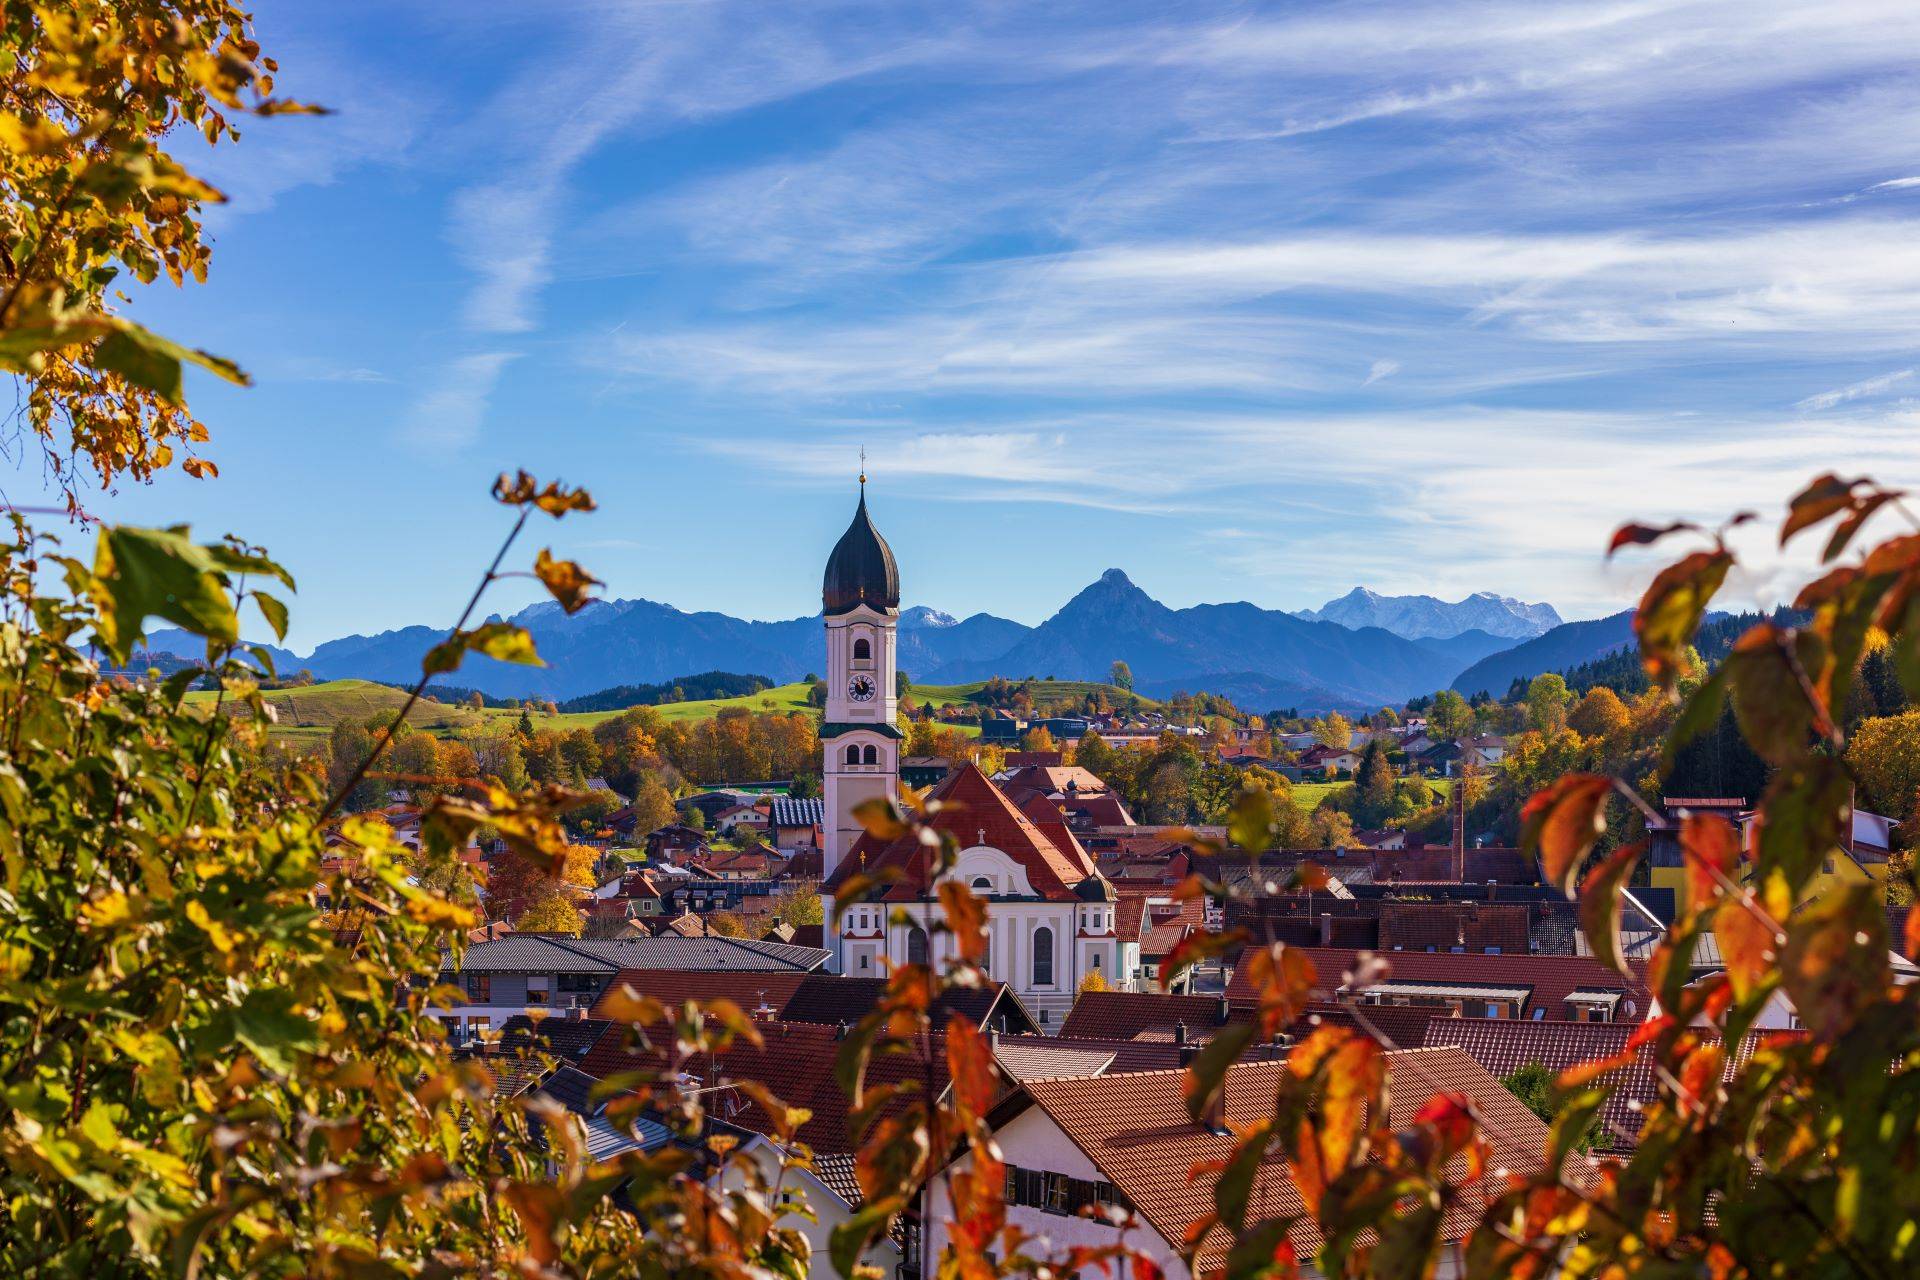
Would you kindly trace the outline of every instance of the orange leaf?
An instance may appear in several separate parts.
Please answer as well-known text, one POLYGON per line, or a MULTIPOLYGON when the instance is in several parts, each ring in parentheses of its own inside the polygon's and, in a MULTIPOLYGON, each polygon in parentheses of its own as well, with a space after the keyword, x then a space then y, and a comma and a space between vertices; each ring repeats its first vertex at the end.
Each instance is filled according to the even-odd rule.
POLYGON ((956 1013, 950 1017, 946 1039, 948 1062, 952 1083, 954 1104, 963 1122, 982 1121, 993 1104, 997 1085, 997 1075, 991 1048, 972 1022, 956 1013))
POLYGON ((969 964, 978 964, 985 958, 987 947, 985 902, 959 881, 947 880, 939 883, 938 892, 959 959, 969 964))
POLYGON ((1690 646, 1712 598, 1724 580, 1734 560, 1729 552, 1718 549, 1692 553, 1661 572, 1650 584, 1637 609, 1633 625, 1641 647, 1643 663, 1650 677, 1663 688, 1670 689, 1680 672, 1686 649, 1690 646))
POLYGON ((1714 918, 1714 932, 1737 999, 1744 1001, 1754 994, 1774 970, 1778 937, 1775 929, 1756 914, 1743 895, 1730 895, 1719 905, 1714 918))
POLYGON ((1614 786, 1611 777, 1593 774, 1567 774, 1547 788, 1534 794, 1522 810, 1523 847, 1538 853, 1546 879, 1571 898, 1582 863, 1606 827, 1604 805, 1614 786))
POLYGON ((1740 854, 1738 835, 1732 823, 1721 817, 1701 814, 1688 814, 1683 821, 1679 840, 1686 876, 1686 910, 1696 911, 1711 904, 1719 895, 1727 881, 1735 880, 1740 854))

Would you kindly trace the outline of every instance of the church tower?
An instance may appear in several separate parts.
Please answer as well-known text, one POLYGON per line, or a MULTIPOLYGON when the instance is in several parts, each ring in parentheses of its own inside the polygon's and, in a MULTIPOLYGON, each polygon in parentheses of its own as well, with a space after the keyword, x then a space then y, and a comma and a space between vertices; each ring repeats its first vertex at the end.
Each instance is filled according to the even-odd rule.
POLYGON ((851 524, 832 551, 823 578, 823 608, 827 642, 826 699, 820 734, 823 752, 824 828, 823 873, 830 878, 863 831, 853 812, 865 800, 898 795, 900 733, 897 728, 896 631, 900 598, 898 574, 892 550, 871 523, 865 501, 863 472, 859 503, 851 524))

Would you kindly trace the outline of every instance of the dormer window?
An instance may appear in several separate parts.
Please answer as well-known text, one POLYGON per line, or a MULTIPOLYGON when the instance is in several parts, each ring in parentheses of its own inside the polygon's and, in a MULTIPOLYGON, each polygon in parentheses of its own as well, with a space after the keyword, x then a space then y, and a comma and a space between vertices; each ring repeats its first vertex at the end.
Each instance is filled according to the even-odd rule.
POLYGON ((993 882, 987 876, 975 876, 971 883, 971 889, 975 892, 989 894, 993 892, 993 882))

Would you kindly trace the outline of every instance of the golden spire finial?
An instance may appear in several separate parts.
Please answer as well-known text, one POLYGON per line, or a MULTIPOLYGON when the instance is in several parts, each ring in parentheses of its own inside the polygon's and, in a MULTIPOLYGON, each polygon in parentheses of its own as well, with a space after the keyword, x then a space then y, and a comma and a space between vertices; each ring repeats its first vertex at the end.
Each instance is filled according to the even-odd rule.
POLYGON ((859 476, 859 482, 863 487, 867 480, 865 465, 866 456, 864 446, 861 446, 859 452, 860 463, 859 476))

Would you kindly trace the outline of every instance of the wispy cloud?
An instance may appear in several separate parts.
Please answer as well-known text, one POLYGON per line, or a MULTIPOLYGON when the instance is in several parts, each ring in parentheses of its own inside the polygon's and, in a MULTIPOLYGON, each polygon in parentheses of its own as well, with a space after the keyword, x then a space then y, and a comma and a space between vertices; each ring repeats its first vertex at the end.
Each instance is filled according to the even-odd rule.
POLYGON ((492 393, 506 365, 518 357, 513 352, 487 352, 459 357, 438 372, 409 408, 402 423, 402 439, 418 448, 457 448, 473 441, 481 429, 492 393))
MULTIPOLYGON (((1064 417, 976 432, 903 432, 868 441, 873 470, 893 492, 955 500, 1023 501, 1186 518, 1207 559, 1263 585, 1257 596, 1315 603, 1364 579, 1381 590, 1461 594, 1493 587, 1586 614, 1615 610, 1645 583, 1651 559, 1604 560, 1600 553, 1611 530, 1627 518, 1722 520, 1735 509, 1784 502, 1800 484, 1834 464, 1832 429, 1786 421, 1680 419, 1622 414, 1484 410, 1308 415, 1171 413, 1064 417), (1365 511, 1365 538, 1356 538, 1348 516, 1365 511)), ((697 445, 720 457, 742 458, 809 483, 844 482, 852 433, 841 439, 787 443, 764 439, 712 440, 697 445)), ((1920 415, 1900 411, 1848 421, 1848 463, 1895 482, 1914 472, 1909 437, 1920 415)), ((1763 536, 1748 540, 1752 567, 1728 592, 1733 604, 1769 604, 1784 563, 1763 536)))
POLYGON ((1909 368, 1866 379, 1843 387, 1804 398, 1796 403, 1795 408, 1808 411, 1826 410, 1851 401, 1877 395, 1911 378, 1916 370, 1909 368))
POLYGON ((1378 359, 1373 362, 1366 377, 1361 385, 1368 386, 1392 376, 1400 371, 1401 366, 1398 361, 1390 359, 1378 359))

